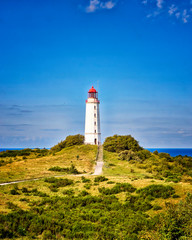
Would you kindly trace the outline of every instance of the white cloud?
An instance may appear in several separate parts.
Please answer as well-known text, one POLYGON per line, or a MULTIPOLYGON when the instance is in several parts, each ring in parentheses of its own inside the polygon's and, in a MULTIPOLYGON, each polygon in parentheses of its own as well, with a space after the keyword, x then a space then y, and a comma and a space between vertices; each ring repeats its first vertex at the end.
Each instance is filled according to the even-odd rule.
POLYGON ((116 4, 116 3, 112 1, 110 1, 106 2, 103 6, 103 8, 110 9, 112 9, 116 4))
POLYGON ((97 11, 95 10, 104 9, 110 9, 114 8, 115 4, 116 6, 116 1, 112 0, 110 0, 106 2, 104 2, 100 0, 90 0, 89 4, 85 9, 86 12, 89 13, 97 11))
POLYGON ((185 9, 183 10, 182 19, 184 23, 187 23, 190 17, 191 16, 187 13, 187 9, 185 9))
POLYGON ((99 8, 100 2, 99 0, 90 0, 89 6, 87 6, 85 10, 87 11, 85 12, 91 13, 89 12, 94 12, 99 8))
POLYGON ((158 16, 160 14, 159 11, 155 11, 152 13, 147 15, 146 17, 149 18, 158 16))
POLYGON ((180 12, 176 12, 178 13, 175 13, 176 18, 178 19, 180 17, 181 13, 180 12))
POLYGON ((162 0, 157 0, 157 6, 158 8, 162 8, 162 5, 164 1, 162 0))
POLYGON ((184 23, 188 23, 192 22, 192 0, 177 1, 175 0, 168 1, 164 0, 140 0, 141 2, 141 4, 148 6, 147 11, 148 11, 146 15, 147 18, 153 18, 161 15, 167 18, 166 14, 167 15, 172 17, 172 19, 174 18, 183 22, 184 23))
POLYGON ((178 9, 173 3, 169 8, 169 12, 168 10, 169 15, 173 15, 177 10, 178 9))
POLYGON ((146 5, 148 2, 148 0, 143 0, 142 3, 142 4, 146 5))

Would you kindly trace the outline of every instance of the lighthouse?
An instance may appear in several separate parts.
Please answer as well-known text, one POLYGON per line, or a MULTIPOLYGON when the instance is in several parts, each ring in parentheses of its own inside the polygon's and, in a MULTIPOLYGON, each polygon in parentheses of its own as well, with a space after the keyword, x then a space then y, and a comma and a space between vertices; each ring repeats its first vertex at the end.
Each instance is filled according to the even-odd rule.
POLYGON ((86 101, 86 106, 85 125, 85 144, 100 145, 101 143, 100 123, 100 119, 99 108, 100 101, 98 99, 98 93, 93 86, 92 87, 88 92, 88 98, 86 101))

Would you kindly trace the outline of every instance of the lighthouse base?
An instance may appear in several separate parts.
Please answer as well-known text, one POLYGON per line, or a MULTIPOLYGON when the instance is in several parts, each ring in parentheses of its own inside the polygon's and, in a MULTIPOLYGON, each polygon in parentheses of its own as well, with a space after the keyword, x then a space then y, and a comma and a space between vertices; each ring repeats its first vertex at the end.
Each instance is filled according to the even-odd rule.
POLYGON ((86 144, 97 145, 101 145, 101 139, 100 135, 102 135, 100 133, 96 134, 89 133, 85 133, 85 139, 84 143, 86 144))

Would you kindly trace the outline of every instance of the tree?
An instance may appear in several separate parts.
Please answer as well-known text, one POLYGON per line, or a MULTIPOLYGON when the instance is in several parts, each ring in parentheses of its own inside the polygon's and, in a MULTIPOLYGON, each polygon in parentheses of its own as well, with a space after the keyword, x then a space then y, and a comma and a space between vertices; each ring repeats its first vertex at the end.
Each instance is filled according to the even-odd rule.
POLYGON ((67 136, 65 140, 52 147, 51 150, 52 152, 56 152, 60 151, 64 148, 69 147, 75 145, 82 145, 84 142, 84 136, 79 134, 75 135, 71 135, 67 136))
POLYGON ((116 152, 118 153, 125 150, 132 150, 134 152, 138 152, 138 151, 143 149, 144 148, 140 147, 138 141, 137 141, 130 135, 122 135, 124 136, 118 135, 114 135, 114 136, 106 138, 104 143, 103 145, 105 150, 109 151, 110 152, 116 152))

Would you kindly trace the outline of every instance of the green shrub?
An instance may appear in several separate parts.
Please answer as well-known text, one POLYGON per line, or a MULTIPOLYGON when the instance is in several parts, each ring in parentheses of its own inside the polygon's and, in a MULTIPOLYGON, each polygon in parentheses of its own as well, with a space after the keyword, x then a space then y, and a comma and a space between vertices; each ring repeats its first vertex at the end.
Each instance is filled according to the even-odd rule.
POLYGON ((82 179, 82 183, 90 183, 92 181, 90 179, 86 178, 83 176, 80 178, 82 179))
POLYGON ((30 201, 26 198, 21 198, 20 201, 23 201, 28 202, 30 201))
POLYGON ((149 199, 144 199, 138 196, 135 196, 131 195, 128 193, 125 204, 125 207, 128 208, 132 209, 134 211, 147 211, 151 209, 152 207, 152 206, 149 199))
POLYGON ((80 145, 84 144, 84 136, 79 134, 75 135, 73 135, 67 136, 65 140, 52 147, 51 150, 52 152, 56 152, 60 151, 64 148, 76 145, 80 145))
POLYGON ((28 193, 30 191, 25 187, 24 187, 20 190, 24 193, 28 193))
POLYGON ((13 210, 14 211, 20 210, 20 208, 15 204, 11 202, 7 202, 7 204, 8 208, 13 210))
POLYGON ((11 195, 20 195, 20 193, 15 189, 11 189, 10 192, 11 195))
POLYGON ((185 200, 182 201, 175 205, 168 203, 166 205, 166 211, 157 216, 156 221, 157 226, 158 224, 157 232, 161 240, 162 239, 168 239, 172 240, 179 239, 191 239, 192 237, 191 223, 192 209, 192 195, 188 194, 185 200))
POLYGON ((148 150, 144 149, 137 152, 139 153, 137 153, 138 157, 142 160, 145 160, 151 157, 151 152, 148 150))
POLYGON ((104 188, 106 187, 98 188, 98 189, 101 194, 108 195, 117 194, 121 192, 133 192, 137 189, 135 188, 130 184, 128 183, 116 183, 116 185, 114 187, 110 188, 104 188))
POLYGON ((44 156, 48 154, 49 152, 49 150, 47 149, 35 149, 25 148, 27 149, 17 150, 7 150, 3 152, 0 153, 0 158, 3 157, 14 157, 15 161, 16 159, 16 157, 19 156, 23 156, 23 159, 26 159, 26 156, 29 156, 30 154, 34 154, 36 155, 37 153, 41 153, 42 156, 44 156))
POLYGON ((86 191, 85 190, 81 191, 82 192, 78 195, 83 197, 88 195, 90 194, 86 191))
POLYGON ((116 182, 112 181, 108 181, 107 184, 114 184, 116 182))
POLYGON ((171 158, 170 154, 166 153, 162 153, 164 152, 158 154, 158 155, 160 158, 164 158, 168 161, 172 161, 172 156, 171 158))
POLYGON ((89 189, 91 188, 91 184, 86 183, 84 186, 84 188, 89 189))
POLYGON ((63 193, 65 195, 70 195, 68 196, 74 195, 74 191, 71 187, 70 189, 64 190, 63 193))
POLYGON ((153 208, 153 210, 158 211, 156 210, 161 210, 162 208, 162 207, 158 205, 154 205, 153 208))
POLYGON ((97 176, 99 177, 95 177, 94 182, 98 183, 99 182, 107 181, 109 179, 104 176, 97 176))
POLYGON ((174 198, 180 198, 180 196, 176 194, 175 194, 171 197, 174 198))
POLYGON ((158 155, 158 151, 156 149, 153 153, 153 154, 158 155))
POLYGON ((71 168, 62 168, 58 166, 55 166, 48 169, 50 171, 64 172, 70 174, 80 174, 80 173, 72 163, 70 167, 71 168))
POLYGON ((130 135, 124 135, 122 136, 118 135, 114 135, 114 136, 106 138, 104 144, 103 143, 104 150, 106 150, 110 152, 116 152, 118 153, 125 150, 131 150, 135 152, 136 152, 143 149, 144 148, 141 148, 136 140, 130 135))
POLYGON ((140 196, 144 197, 151 196, 155 198, 165 198, 163 199, 171 197, 175 192, 174 188, 170 186, 166 186, 159 184, 153 184, 151 185, 150 185, 144 188, 140 189, 139 189, 135 192, 140 194, 140 196))
POLYGON ((57 182, 58 179, 54 177, 49 177, 51 178, 45 178, 45 180, 44 181, 49 183, 53 183, 57 182))
POLYGON ((133 160, 139 161, 140 160, 137 153, 131 150, 124 150, 125 151, 121 151, 119 154, 119 159, 122 160, 130 161, 133 160))

